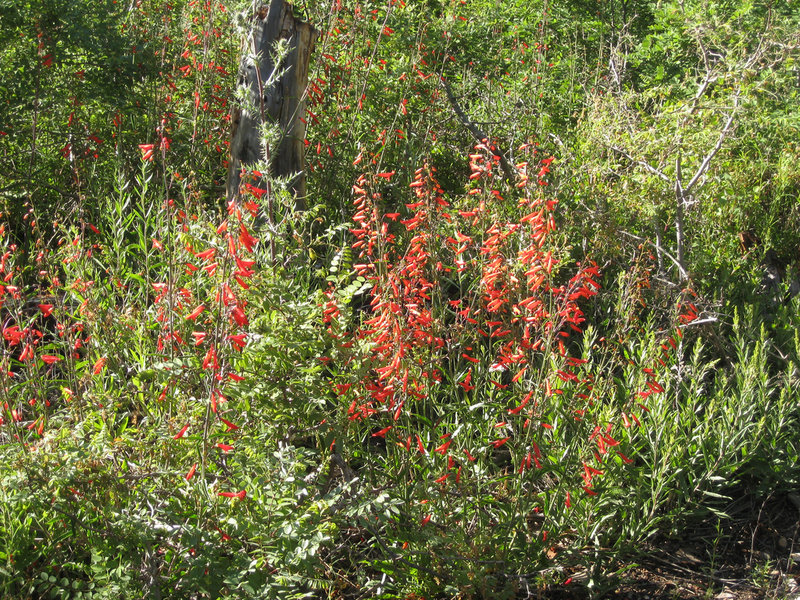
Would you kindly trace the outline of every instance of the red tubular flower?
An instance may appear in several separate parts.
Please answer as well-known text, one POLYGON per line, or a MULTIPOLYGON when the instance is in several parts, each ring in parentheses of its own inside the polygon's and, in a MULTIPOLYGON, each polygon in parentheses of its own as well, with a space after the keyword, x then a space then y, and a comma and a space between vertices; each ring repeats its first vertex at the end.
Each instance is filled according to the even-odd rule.
POLYGON ((220 420, 227 426, 228 430, 228 431, 232 431, 240 429, 240 427, 220 416, 220 420))
POLYGON ((239 240, 242 245, 250 252, 252 252, 254 245, 259 241, 252 236, 244 224, 240 224, 240 231, 239 240))
POLYGON ((186 423, 183 427, 173 438, 173 439, 177 440, 183 438, 189 427, 189 423, 186 423))
POLYGON ((34 352, 31 344, 26 344, 22 352, 19 357, 20 362, 25 362, 33 357, 34 352))
POLYGON ((218 368, 217 356, 216 354, 215 347, 212 345, 207 352, 203 361, 202 366, 204 370, 211 368, 215 370, 218 368))
POLYGON ((107 362, 107 357, 102 357, 96 361, 93 368, 93 374, 98 375, 101 373, 107 362))
POLYGON ((452 441, 453 440, 449 439, 442 444, 433 451, 439 453, 445 455, 452 441))
POLYGON ((624 463, 629 464, 633 462, 634 461, 621 452, 617 451, 617 453, 623 461, 624 463))
POLYGON ((238 326, 243 327, 248 326, 249 320, 240 306, 235 306, 231 312, 231 316, 238 326))
POLYGON ((390 425, 372 434, 372 437, 378 437, 385 438, 386 435, 391 428, 392 430, 392 426, 390 425))
POLYGON ((517 414, 523 410, 528 403, 531 397, 532 397, 533 391, 532 391, 527 394, 519 405, 513 409, 508 410, 509 414, 517 414))
POLYGON ((232 498, 236 498, 240 500, 244 499, 246 495, 246 490, 241 490, 237 492, 218 492, 220 497, 232 498))
POLYGON ((139 148, 142 153, 142 159, 145 161, 151 161, 152 163, 153 158, 154 144, 139 144, 139 148))
POLYGON ((228 335, 226 339, 228 339, 236 349, 241 351, 246 346, 246 342, 247 334, 237 334, 235 335, 228 335))
POLYGON ((216 253, 216 249, 212 247, 205 250, 201 252, 195 253, 195 257, 200 259, 209 261, 213 259, 216 253))
POLYGON ((458 384, 467 392, 473 390, 475 386, 471 384, 472 370, 470 369, 464 379, 458 384))

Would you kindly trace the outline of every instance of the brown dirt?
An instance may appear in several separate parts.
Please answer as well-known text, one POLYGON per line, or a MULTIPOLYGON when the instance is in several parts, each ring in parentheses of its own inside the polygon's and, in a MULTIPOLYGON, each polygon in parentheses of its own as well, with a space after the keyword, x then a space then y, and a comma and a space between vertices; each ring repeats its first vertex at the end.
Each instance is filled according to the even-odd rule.
MULTIPOLYGON (((639 556, 632 558, 633 567, 626 570, 613 588, 597 593, 593 597, 623 600, 687 600, 700 598, 712 600, 800 600, 800 508, 786 494, 757 501, 745 496, 729 504, 725 511, 731 517, 718 527, 710 521, 685 531, 681 539, 660 539, 641 549, 639 556)), ((540 594, 540 598, 586 598, 592 596, 579 584, 549 589, 540 594)))

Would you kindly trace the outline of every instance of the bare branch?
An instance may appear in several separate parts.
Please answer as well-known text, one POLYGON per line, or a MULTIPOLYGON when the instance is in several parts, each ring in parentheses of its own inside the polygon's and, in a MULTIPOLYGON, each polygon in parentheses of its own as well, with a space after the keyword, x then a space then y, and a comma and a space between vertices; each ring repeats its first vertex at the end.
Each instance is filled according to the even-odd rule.
POLYGON ((676 208, 675 219, 677 264, 679 268, 682 279, 687 280, 688 276, 685 266, 684 243, 684 210, 686 203, 686 192, 682 185, 682 163, 680 151, 676 154, 675 166, 675 180, 674 187, 676 199, 676 208))
MULTIPOLYGON (((461 107, 445 77, 440 77, 440 81, 453 110, 463 126, 467 128, 476 140, 483 143, 488 137, 466 114, 461 107)), ((513 181, 517 173, 516 169, 507 160, 503 152, 498 149, 496 154, 499 158, 501 166, 505 175, 505 179, 510 182, 513 181)))
POLYGON ((612 150, 620 154, 632 162, 640 166, 652 174, 655 175, 664 181, 671 183, 671 179, 661 171, 652 166, 648 163, 634 158, 624 150, 616 146, 609 146, 612 150))
POLYGON ((679 263, 677 259, 657 243, 647 238, 642 237, 623 230, 619 232, 635 240, 649 244, 660 253, 662 253, 670 259, 676 266, 684 279, 688 279, 688 275, 683 266, 679 263))
POLYGON ((723 128, 720 133, 716 143, 712 150, 708 153, 690 181, 683 189, 683 193, 689 193, 709 167, 711 161, 721 148, 724 141, 730 132, 738 107, 739 95, 742 89, 738 89, 734 97, 734 106, 723 128))

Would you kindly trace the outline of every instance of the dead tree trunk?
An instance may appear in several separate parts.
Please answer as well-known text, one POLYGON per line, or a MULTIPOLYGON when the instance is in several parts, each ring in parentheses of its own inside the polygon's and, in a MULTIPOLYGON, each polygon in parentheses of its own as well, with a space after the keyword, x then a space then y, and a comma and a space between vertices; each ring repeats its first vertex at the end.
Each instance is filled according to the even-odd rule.
MULTIPOLYGON (((251 28, 243 43, 243 54, 237 86, 245 89, 248 101, 234 110, 230 160, 227 182, 227 194, 229 201, 240 193, 242 168, 263 161, 271 165, 271 173, 275 176, 290 176, 289 191, 295 197, 296 208, 305 208, 306 188, 304 170, 304 150, 305 124, 301 119, 304 113, 309 61, 318 34, 314 27, 295 18, 292 6, 283 0, 272 0, 269 5, 261 5, 253 15, 251 28), (275 148, 263 147, 259 130, 262 123, 276 124, 281 132, 279 142, 275 148), (288 42, 287 53, 280 64, 275 64, 275 47, 282 39, 288 42)), ((268 177, 266 185, 269 205, 269 222, 273 223, 273 196, 268 177)))

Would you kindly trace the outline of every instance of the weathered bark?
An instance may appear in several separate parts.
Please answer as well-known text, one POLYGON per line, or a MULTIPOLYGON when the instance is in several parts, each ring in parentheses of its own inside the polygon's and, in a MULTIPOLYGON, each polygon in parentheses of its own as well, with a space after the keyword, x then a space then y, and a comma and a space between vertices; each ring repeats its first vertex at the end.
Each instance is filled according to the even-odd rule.
MULTIPOLYGON (((305 124, 301 119, 304 113, 309 61, 317 36, 314 26, 294 18, 292 6, 283 0, 272 0, 269 5, 261 5, 252 17, 252 27, 244 42, 243 57, 239 72, 238 87, 246 89, 250 102, 234 111, 230 161, 227 183, 227 193, 229 201, 239 193, 242 168, 262 160, 270 164, 274 176, 292 176, 289 187, 298 208, 304 208, 306 192, 304 169, 304 150, 305 124), (262 148, 259 126, 264 122, 277 124, 281 134, 277 148, 262 148), (280 65, 275 64, 274 48, 278 40, 288 40, 288 52, 280 65)), ((269 202, 272 203, 272 192, 267 183, 269 202)))

